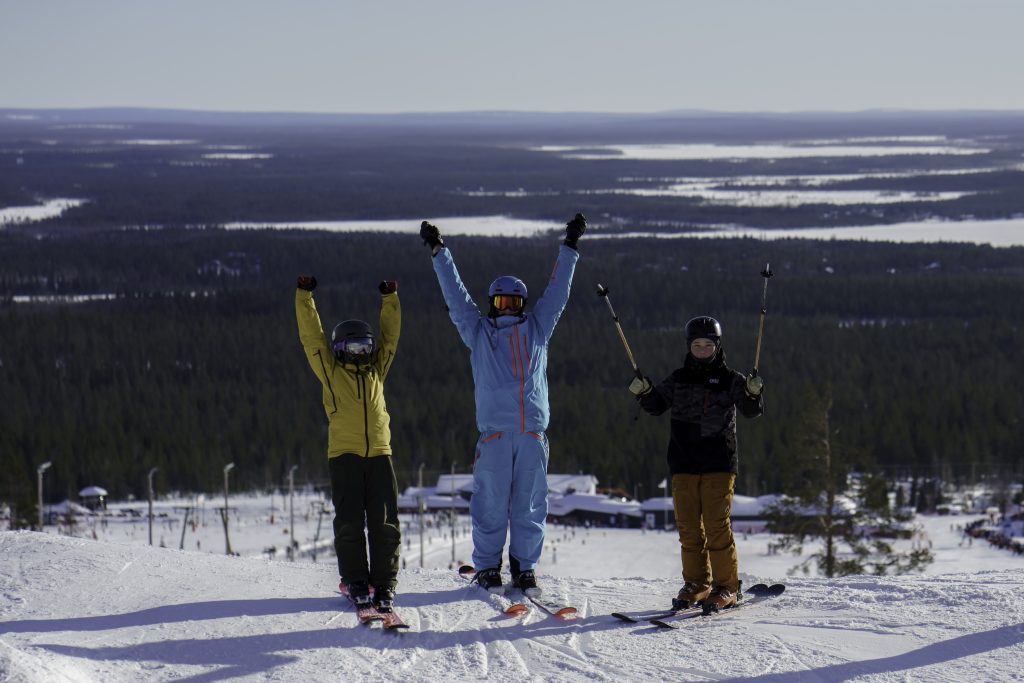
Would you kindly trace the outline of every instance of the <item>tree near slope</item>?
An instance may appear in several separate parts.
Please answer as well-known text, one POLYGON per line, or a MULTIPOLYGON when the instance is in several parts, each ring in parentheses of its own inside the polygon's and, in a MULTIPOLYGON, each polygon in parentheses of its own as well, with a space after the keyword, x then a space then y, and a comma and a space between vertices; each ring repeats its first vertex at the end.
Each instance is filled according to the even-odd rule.
POLYGON ((891 540, 909 535, 905 526, 908 519, 890 506, 887 481, 876 473, 858 477, 853 475, 857 461, 856 450, 843 444, 835 445, 832 438, 839 432, 831 427, 832 391, 830 386, 820 393, 808 383, 799 402, 800 411, 791 429, 789 456, 785 464, 790 493, 782 498, 769 511, 768 531, 782 535, 775 545, 776 549, 802 555, 804 544, 817 540, 822 545, 790 570, 790 574, 802 571, 807 574, 813 565, 820 574, 830 578, 855 574, 900 574, 922 569, 935 559, 929 549, 920 544, 905 552, 896 549, 891 540))

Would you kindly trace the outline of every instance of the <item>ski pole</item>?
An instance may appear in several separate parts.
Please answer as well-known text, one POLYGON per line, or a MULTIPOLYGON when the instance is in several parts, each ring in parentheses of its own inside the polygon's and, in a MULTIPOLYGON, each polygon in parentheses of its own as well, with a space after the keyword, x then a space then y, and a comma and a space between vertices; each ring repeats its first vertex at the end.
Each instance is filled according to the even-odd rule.
POLYGON ((608 307, 611 314, 620 338, 624 346, 633 370, 635 374, 639 377, 641 374, 617 316, 608 297, 609 290, 599 283, 597 286, 597 294, 603 298, 608 307))
POLYGON ((770 264, 766 264, 765 269, 761 271, 760 275, 764 278, 764 282, 760 313, 759 325, 756 342, 755 356, 752 373, 755 378, 758 374, 758 367, 766 313, 766 303, 768 280, 774 275, 770 268, 770 264))

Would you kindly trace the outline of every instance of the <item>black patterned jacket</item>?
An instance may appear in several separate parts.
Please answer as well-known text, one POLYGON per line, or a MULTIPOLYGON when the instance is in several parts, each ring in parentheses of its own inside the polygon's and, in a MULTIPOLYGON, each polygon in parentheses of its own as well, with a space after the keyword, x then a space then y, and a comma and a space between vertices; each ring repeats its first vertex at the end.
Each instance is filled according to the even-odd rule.
POLYGON ((688 353, 684 365, 638 400, 645 411, 653 415, 659 415, 670 409, 671 428, 667 456, 671 473, 699 474, 717 472, 737 473, 738 461, 736 418, 737 411, 745 417, 752 418, 763 414, 763 394, 755 399, 746 393, 744 375, 726 366, 724 353, 720 348, 717 356, 710 364, 700 364, 688 353))

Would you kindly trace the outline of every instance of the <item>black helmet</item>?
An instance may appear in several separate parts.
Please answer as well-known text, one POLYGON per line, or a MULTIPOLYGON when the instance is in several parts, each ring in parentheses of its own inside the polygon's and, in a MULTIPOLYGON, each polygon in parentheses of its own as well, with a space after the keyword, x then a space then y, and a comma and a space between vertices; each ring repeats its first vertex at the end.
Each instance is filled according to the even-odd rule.
POLYGON ((375 335, 369 324, 360 320, 347 320, 340 323, 333 329, 331 337, 331 348, 337 360, 358 365, 367 363, 371 360, 376 347, 375 335))
POLYGON ((706 316, 701 316, 690 319, 686 324, 685 329, 686 340, 688 345, 697 339, 704 338, 712 340, 718 345, 721 341, 722 332, 720 323, 716 319, 706 316))
POLYGON ((704 365, 715 362, 721 355, 721 325, 716 319, 706 316, 700 316, 691 319, 686 324, 685 329, 687 348, 687 356, 704 365), (702 360, 693 356, 690 350, 693 342, 698 339, 707 339, 714 342, 715 348, 714 354, 702 360))

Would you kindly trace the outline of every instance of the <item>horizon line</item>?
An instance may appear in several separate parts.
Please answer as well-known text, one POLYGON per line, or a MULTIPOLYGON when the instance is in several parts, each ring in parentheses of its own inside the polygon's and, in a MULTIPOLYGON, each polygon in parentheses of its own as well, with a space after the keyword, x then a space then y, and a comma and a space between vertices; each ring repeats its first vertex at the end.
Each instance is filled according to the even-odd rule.
POLYGON ((744 110, 700 108, 679 108, 645 111, 559 110, 503 109, 404 110, 400 111, 320 111, 276 109, 255 110, 123 105, 99 105, 91 106, 35 107, 0 106, 0 114, 73 112, 80 113, 123 112, 137 112, 212 115, 279 116, 362 117, 441 116, 463 115, 486 116, 594 116, 627 117, 713 115, 727 116, 852 115, 919 114, 1002 115, 1024 115, 1024 108, 925 108, 871 107, 860 109, 754 109, 744 110))

